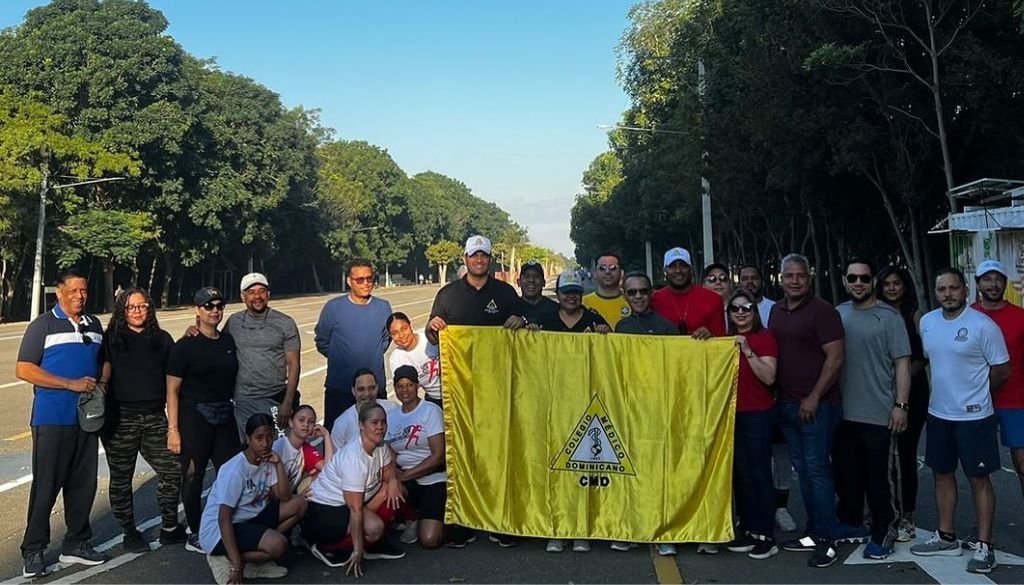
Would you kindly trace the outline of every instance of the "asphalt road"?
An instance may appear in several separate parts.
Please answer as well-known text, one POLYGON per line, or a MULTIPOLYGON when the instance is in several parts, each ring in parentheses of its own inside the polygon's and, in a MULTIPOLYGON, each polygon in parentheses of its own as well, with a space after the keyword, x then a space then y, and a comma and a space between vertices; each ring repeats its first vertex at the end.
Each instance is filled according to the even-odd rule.
MULTIPOLYGON (((988 577, 967 574, 964 570, 969 556, 927 559, 911 558, 901 544, 896 559, 865 564, 857 546, 841 546, 839 563, 828 569, 806 568, 806 554, 784 552, 763 562, 723 550, 718 556, 696 555, 694 545, 682 545, 676 559, 657 559, 645 545, 626 553, 611 552, 604 543, 595 542, 591 553, 545 554, 543 541, 527 540, 517 549, 501 549, 483 537, 463 550, 442 549, 430 552, 406 545, 407 557, 394 561, 366 561, 363 582, 436 583, 486 582, 573 583, 672 583, 1024 583, 1024 499, 1004 449, 1003 468, 993 475, 997 496, 996 539, 1001 565, 988 577)), ((23 325, 0 325, 0 390, 4 407, 0 420, 0 543, 0 578, 20 583, 21 564, 19 549, 28 499, 29 443, 26 435, 31 395, 29 386, 17 383, 12 374, 23 325)), ((101 456, 99 489, 93 511, 94 543, 109 551, 115 560, 95 568, 67 567, 39 582, 84 583, 213 583, 203 556, 185 551, 181 546, 159 548, 143 555, 126 554, 120 548, 119 531, 111 518, 106 488, 106 465, 101 456)), ((321 307, 331 296, 272 300, 272 306, 295 317, 303 336, 303 377, 299 386, 305 400, 321 410, 325 360, 312 348, 312 329, 321 307)), ((437 286, 379 291, 396 308, 408 313, 417 328, 424 325, 437 286)), ((136 520, 154 540, 159 522, 154 496, 155 480, 148 468, 141 464, 136 477, 136 520)), ((353 580, 336 569, 329 569, 306 554, 299 553, 285 582, 330 583, 353 580)), ((919 537, 936 524, 930 471, 922 466, 918 515, 919 537)), ((192 320, 189 310, 161 312, 161 324, 177 337, 192 320)), ((957 526, 963 533, 971 527, 973 515, 969 491, 962 477, 957 526)), ((54 561, 64 530, 60 503, 52 517, 53 536, 50 555, 54 561)), ((801 526, 803 515, 798 490, 794 489, 790 508, 801 526)))

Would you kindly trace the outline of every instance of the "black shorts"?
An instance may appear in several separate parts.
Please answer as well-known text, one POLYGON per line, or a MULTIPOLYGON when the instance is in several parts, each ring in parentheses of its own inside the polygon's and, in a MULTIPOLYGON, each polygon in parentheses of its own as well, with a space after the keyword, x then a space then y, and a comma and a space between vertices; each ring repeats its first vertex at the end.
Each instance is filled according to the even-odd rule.
POLYGON ((408 494, 408 502, 415 510, 419 519, 437 520, 443 523, 447 496, 447 482, 443 481, 428 485, 420 485, 414 480, 403 482, 408 494))
MULTIPOLYGON (((240 552, 259 551, 259 543, 264 533, 268 530, 276 530, 280 522, 280 502, 272 499, 267 504, 265 508, 255 517, 242 522, 233 524, 236 544, 240 552)), ((226 555, 227 552, 221 539, 209 554, 215 555, 226 555)))
POLYGON ((925 463, 932 469, 933 473, 946 475, 955 473, 958 461, 967 477, 984 477, 1000 469, 1000 461, 997 418, 994 414, 984 419, 965 421, 951 421, 928 414, 925 463))
POLYGON ((302 523, 302 535, 309 543, 323 545, 340 543, 347 535, 349 530, 350 512, 348 506, 333 506, 311 501, 302 523))

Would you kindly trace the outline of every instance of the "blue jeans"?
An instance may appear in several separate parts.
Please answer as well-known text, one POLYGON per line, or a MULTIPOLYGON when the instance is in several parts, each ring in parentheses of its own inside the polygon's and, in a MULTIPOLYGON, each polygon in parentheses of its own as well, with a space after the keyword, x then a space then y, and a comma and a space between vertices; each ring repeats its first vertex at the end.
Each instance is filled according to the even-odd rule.
POLYGON ((807 516, 806 534, 818 538, 831 538, 835 532, 837 521, 836 516, 835 489, 830 457, 834 433, 842 416, 841 406, 820 402, 814 421, 803 423, 799 416, 800 403, 787 403, 779 405, 780 422, 792 464, 798 475, 802 498, 804 502, 807 516))
POLYGON ((741 528, 754 534, 772 537, 776 496, 772 476, 771 460, 775 419, 775 409, 764 411, 737 412, 735 427, 733 484, 736 497, 736 506, 741 528))

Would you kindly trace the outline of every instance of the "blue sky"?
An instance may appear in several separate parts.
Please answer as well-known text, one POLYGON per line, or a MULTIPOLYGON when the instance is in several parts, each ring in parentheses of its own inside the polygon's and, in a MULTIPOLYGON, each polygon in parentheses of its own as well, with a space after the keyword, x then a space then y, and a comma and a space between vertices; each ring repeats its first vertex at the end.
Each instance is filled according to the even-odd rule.
MULTIPOLYGON (((588 163, 608 146, 605 134, 594 126, 617 121, 629 102, 615 80, 615 48, 626 25, 630 0, 566 0, 495 2, 483 0, 380 1, 150 0, 170 21, 169 33, 189 52, 199 57, 216 57, 223 69, 249 76, 280 94, 285 105, 321 108, 323 123, 337 130, 336 138, 365 140, 385 148, 409 175, 430 169, 464 181, 478 196, 498 203, 528 229, 534 242, 570 255, 569 212, 588 163)), ((46 2, 23 0, 2 0, 0 28, 18 24, 26 10, 46 2)))

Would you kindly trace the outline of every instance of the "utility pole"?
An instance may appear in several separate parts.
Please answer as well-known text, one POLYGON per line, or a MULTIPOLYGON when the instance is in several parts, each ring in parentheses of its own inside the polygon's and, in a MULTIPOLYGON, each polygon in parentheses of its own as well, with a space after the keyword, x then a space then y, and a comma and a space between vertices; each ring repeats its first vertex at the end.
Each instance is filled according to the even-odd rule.
POLYGON ((701 140, 703 149, 701 159, 701 192, 704 262, 705 266, 715 262, 714 258, 711 203, 710 192, 710 182, 708 178, 709 155, 707 151, 706 118, 706 82, 704 61, 702 57, 698 62, 698 91, 701 115, 701 140))

